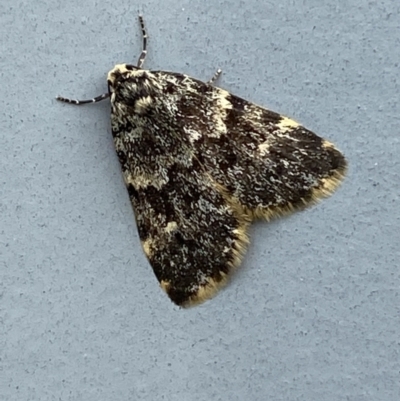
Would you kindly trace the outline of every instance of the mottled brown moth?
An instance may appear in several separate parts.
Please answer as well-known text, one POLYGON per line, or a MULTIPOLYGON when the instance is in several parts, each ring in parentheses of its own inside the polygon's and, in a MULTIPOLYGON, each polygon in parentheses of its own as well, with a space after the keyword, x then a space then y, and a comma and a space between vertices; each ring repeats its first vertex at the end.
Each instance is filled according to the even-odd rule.
POLYGON ((213 85, 220 71, 209 82, 203 82, 183 74, 163 71, 153 71, 142 69, 146 54, 147 36, 142 17, 139 17, 143 36, 143 49, 136 66, 129 64, 118 64, 107 74, 108 92, 90 100, 74 100, 58 97, 60 101, 81 105, 110 98, 112 135, 129 195, 136 217, 138 230, 143 248, 162 287, 176 305, 187 306, 198 304, 212 297, 227 280, 230 272, 239 265, 248 243, 248 228, 253 220, 284 215, 305 207, 332 193, 343 179, 346 171, 346 160, 333 144, 315 134, 291 119, 247 101, 213 85))

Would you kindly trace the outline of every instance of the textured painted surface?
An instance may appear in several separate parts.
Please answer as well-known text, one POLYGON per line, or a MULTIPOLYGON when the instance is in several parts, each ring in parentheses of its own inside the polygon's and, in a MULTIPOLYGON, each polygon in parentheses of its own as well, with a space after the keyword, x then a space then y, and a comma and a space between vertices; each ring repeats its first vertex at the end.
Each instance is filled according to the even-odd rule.
POLYGON ((215 299, 195 309, 179 310, 163 295, 143 254, 111 137, 108 104, 67 109, 53 99, 58 94, 87 98, 106 91, 106 74, 116 63, 136 61, 142 43, 136 22, 137 5, 88 2, 15 2, 3 0, 0 5, 0 60, 2 79, 0 130, 0 399, 9 400, 243 400, 396 400, 400 392, 400 315, 399 230, 400 226, 399 187, 400 159, 398 53, 400 14, 396 2, 283 1, 278 5, 255 1, 201 2, 148 1, 142 8, 150 35, 147 68, 178 71, 207 80, 219 66, 224 72, 218 84, 229 91, 291 117, 338 145, 350 162, 349 176, 334 196, 314 208, 268 224, 258 223, 251 231, 252 244, 234 281, 215 299))

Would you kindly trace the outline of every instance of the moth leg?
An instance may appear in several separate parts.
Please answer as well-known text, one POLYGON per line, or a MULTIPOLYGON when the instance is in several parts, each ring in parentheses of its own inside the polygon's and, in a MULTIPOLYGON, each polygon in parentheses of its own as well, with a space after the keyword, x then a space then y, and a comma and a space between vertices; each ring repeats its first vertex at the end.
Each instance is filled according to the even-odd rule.
POLYGON ((208 82, 207 80, 207 84, 211 84, 210 85, 214 84, 214 83, 220 76, 222 72, 222 70, 220 69, 218 69, 213 76, 208 82))
POLYGON ((143 40, 143 44, 142 51, 140 55, 137 63, 137 67, 140 68, 143 66, 147 53, 147 38, 148 38, 146 29, 144 23, 143 17, 140 14, 139 16, 139 21, 142 33, 143 40))
POLYGON ((103 94, 98 96, 91 99, 84 100, 72 99, 66 98, 59 96, 56 97, 56 100, 63 102, 72 104, 76 105, 80 105, 90 103, 96 103, 101 101, 110 97, 110 93, 105 93, 103 94))

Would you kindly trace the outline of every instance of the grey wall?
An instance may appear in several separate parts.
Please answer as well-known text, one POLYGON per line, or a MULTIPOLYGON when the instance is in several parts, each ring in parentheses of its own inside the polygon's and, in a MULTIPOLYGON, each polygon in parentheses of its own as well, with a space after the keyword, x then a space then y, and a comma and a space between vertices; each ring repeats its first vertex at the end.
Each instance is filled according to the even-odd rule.
POLYGON ((132 400, 237 401, 250 400, 397 400, 400 393, 399 331, 400 327, 399 223, 400 123, 399 113, 400 9, 396 1, 318 0, 294 1, 182 1, 110 2, 1 0, 0 7, 0 106, 0 400, 82 400, 89 401, 132 400), (234 93, 292 117, 339 146, 351 162, 348 178, 334 196, 309 210, 271 223, 257 223, 251 230, 252 242, 242 266, 228 287, 209 303, 186 311, 173 306, 160 289, 140 245, 133 216, 110 135, 108 102, 77 108, 55 102, 55 94, 88 98, 106 91, 105 73, 116 63, 136 61, 142 43, 136 18, 139 11, 145 16, 150 36, 147 68, 184 72, 205 81, 219 66, 225 71, 218 84, 234 93))

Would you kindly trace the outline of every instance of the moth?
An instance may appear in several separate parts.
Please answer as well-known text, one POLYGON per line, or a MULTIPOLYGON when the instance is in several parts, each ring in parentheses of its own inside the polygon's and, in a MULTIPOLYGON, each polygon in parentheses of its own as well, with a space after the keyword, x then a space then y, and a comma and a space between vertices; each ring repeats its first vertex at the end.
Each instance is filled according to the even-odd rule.
POLYGON ((344 178, 347 164, 343 155, 332 143, 318 136, 291 119, 243 99, 215 86, 214 82, 220 74, 220 69, 209 82, 204 82, 180 73, 142 69, 147 51, 147 35, 142 17, 138 16, 143 37, 143 48, 136 66, 131 64, 118 64, 107 74, 108 92, 89 100, 75 100, 57 97, 60 101, 79 105, 98 102, 109 98, 111 102, 111 128, 124 179, 134 211, 142 247, 161 286, 175 304, 182 306, 196 305, 212 297, 226 282, 231 272, 240 264, 249 241, 248 228, 254 220, 262 218, 268 220, 306 207, 331 194, 344 178))

